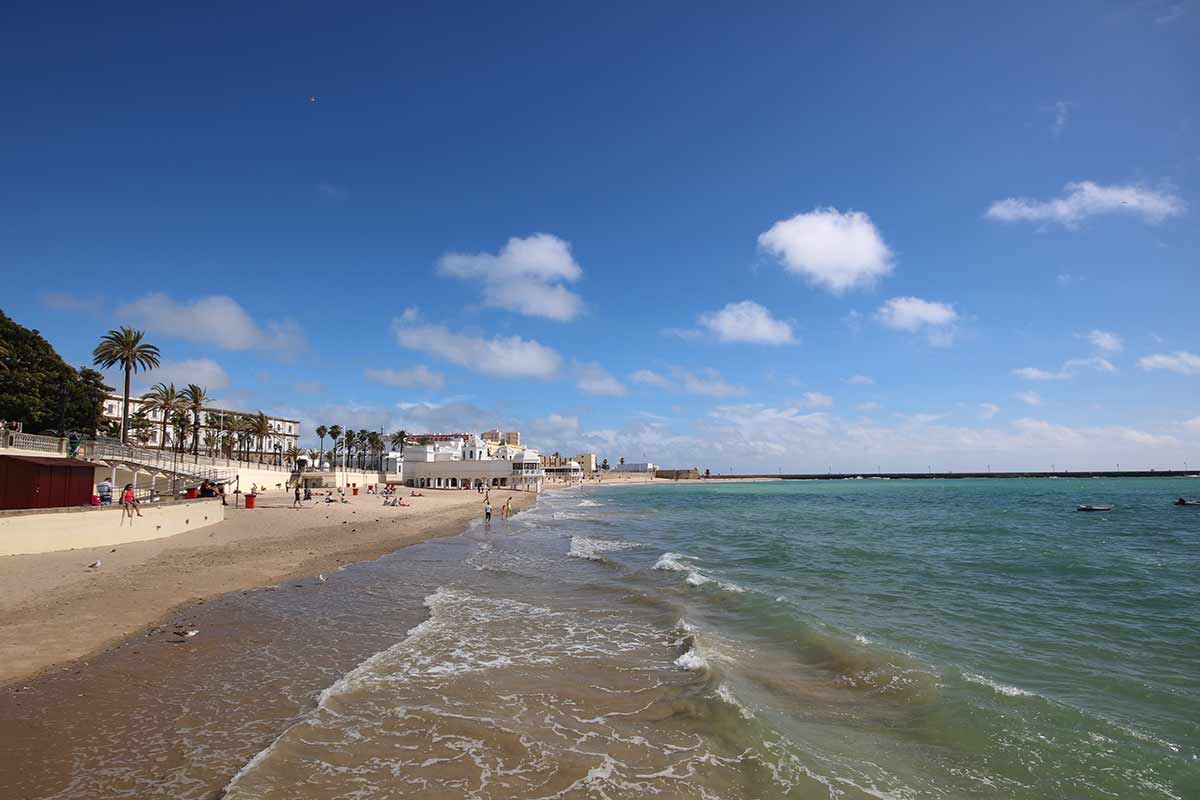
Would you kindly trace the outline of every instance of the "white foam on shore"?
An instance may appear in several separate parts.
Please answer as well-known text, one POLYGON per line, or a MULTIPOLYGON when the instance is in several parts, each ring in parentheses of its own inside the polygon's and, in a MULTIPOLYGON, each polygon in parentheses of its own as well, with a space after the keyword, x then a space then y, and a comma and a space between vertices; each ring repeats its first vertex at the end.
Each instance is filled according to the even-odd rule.
POLYGON ((677 571, 691 571, 691 567, 683 563, 681 559, 686 559, 690 557, 671 552, 666 552, 658 559, 653 568, 654 570, 677 571))
POLYGON ((1035 693, 1021 688, 1000 683, 986 676, 973 673, 962 672, 962 677, 966 680, 992 689, 999 694, 1010 697, 1033 697, 1040 696, 1035 693))
POLYGON ((583 536, 573 536, 568 554, 571 557, 600 562, 605 560, 601 553, 626 550, 638 548, 640 544, 619 540, 590 538, 583 536))
POLYGON ((862 634, 856 634, 854 638, 857 643, 861 645, 869 645, 873 643, 871 639, 862 634))
POLYGON ((577 504, 580 507, 599 507, 604 504, 589 500, 586 499, 577 504))
POLYGON ((692 587, 699 587, 707 584, 714 583, 722 590, 735 593, 742 593, 746 591, 743 587, 731 582, 717 580, 703 573, 692 565, 685 562, 694 558, 671 552, 666 552, 658 559, 653 568, 662 571, 672 571, 687 572, 685 582, 692 587))
POLYGON ((708 668, 708 662, 703 656, 699 654, 694 646, 675 659, 673 663, 677 667, 686 671, 699 672, 708 668))
POLYGON ((739 701, 727 683, 721 683, 718 687, 716 692, 719 698, 725 702, 737 708, 743 718, 750 719, 755 715, 739 701))

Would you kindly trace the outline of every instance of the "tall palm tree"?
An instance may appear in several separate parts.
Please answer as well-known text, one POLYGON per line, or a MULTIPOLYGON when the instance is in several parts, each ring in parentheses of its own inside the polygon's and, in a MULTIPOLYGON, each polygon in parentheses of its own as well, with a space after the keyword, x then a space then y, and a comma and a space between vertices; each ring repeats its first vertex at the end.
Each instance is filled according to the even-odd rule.
POLYGON ((390 442, 393 448, 398 449, 403 456, 407 434, 406 430, 399 430, 390 435, 390 442))
POLYGON ((336 455, 338 447, 338 440, 342 437, 343 431, 342 427, 339 425, 334 425, 329 428, 328 433, 332 441, 331 448, 333 465, 336 471, 336 455))
POLYGON ((379 432, 371 431, 368 435, 368 441, 372 456, 376 458, 378 462, 381 462, 381 458, 384 447, 383 437, 379 432))
POLYGON ((266 415, 261 410, 248 419, 248 432, 258 439, 258 463, 262 463, 264 454, 265 440, 271 433, 271 428, 270 421, 266 415))
MULTIPOLYGON (((314 432, 319 436, 320 444, 319 453, 323 453, 323 443, 324 439, 329 432, 329 430, 325 425, 321 425, 316 427, 314 432)), ((320 468, 321 459, 319 456, 317 462, 317 467, 320 468)))
POLYGON ((170 415, 180 406, 181 400, 174 383, 165 384, 161 382, 154 385, 142 398, 146 401, 142 407, 159 413, 161 428, 159 446, 160 451, 165 447, 167 427, 170 415))
POLYGON ((302 455, 301 450, 294 444, 288 447, 283 453, 283 457, 285 458, 289 468, 296 464, 298 460, 302 455))
POLYGON ((204 439, 204 443, 206 454, 207 456, 212 457, 218 446, 219 440, 219 434, 217 430, 210 429, 205 432, 204 439))
POLYGON ((184 444, 186 440, 186 433, 190 424, 190 420, 186 409, 180 407, 172 414, 171 421, 175 437, 172 448, 181 453, 184 451, 184 444))
POLYGON ((198 455, 200 435, 199 434, 202 420, 202 414, 205 408, 210 404, 211 400, 205 389, 195 384, 189 384, 180 394, 180 398, 192 417, 192 455, 198 455))
POLYGON ((118 365, 124 372, 124 386, 121 437, 122 444, 127 443, 131 374, 143 370, 148 371, 160 365, 160 350, 154 345, 144 342, 144 332, 123 325, 120 329, 111 330, 103 336, 93 352, 93 365, 107 369, 118 365))

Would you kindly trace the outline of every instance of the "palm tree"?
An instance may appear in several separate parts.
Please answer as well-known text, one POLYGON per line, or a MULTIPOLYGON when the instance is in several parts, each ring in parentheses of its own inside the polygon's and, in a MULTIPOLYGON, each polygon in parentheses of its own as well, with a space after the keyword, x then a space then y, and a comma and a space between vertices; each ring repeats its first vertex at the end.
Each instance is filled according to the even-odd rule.
POLYGON ((393 448, 398 448, 401 454, 403 456, 407 434, 406 430, 399 430, 390 435, 390 442, 393 448))
POLYGON ((124 326, 117 330, 111 330, 103 336, 93 352, 93 365, 106 369, 118 366, 124 371, 124 386, 121 437, 122 444, 127 443, 131 374, 140 370, 148 371, 159 366, 160 351, 156 346, 143 342, 144 332, 124 326))
POLYGON ((338 447, 338 440, 342 437, 343 429, 338 425, 334 425, 329 428, 328 433, 332 441, 331 448, 333 465, 336 471, 336 455, 338 447))
POLYGON ((154 423, 149 417, 146 407, 139 407, 131 416, 129 420, 129 429, 132 434, 135 441, 139 446, 144 446, 148 443, 150 436, 150 431, 154 423))
POLYGON ((298 460, 302 454, 301 450, 297 446, 293 444, 286 449, 283 454, 290 469, 298 460))
MULTIPOLYGON (((317 436, 318 435, 320 439, 320 445, 319 452, 323 452, 323 443, 324 439, 329 432, 329 430, 326 426, 321 425, 314 429, 317 436)), ((319 457, 316 464, 319 469, 321 459, 319 457)))
POLYGON ((182 406, 172 413, 171 422, 175 437, 173 444, 173 448, 182 454, 186 438, 186 434, 190 421, 187 411, 182 406))
POLYGON ((377 459, 377 463, 381 468, 382 454, 384 447, 384 441, 382 436, 379 432, 371 431, 368 435, 368 441, 372 455, 377 459))
POLYGON ((262 463, 266 438, 271 434, 271 426, 270 421, 266 415, 261 411, 248 418, 248 424, 247 431, 258 440, 258 463, 262 463))
POLYGON ((189 384, 180 394, 180 398, 192 417, 192 454, 197 456, 199 448, 199 435, 202 419, 202 413, 212 400, 207 394, 205 389, 195 384, 189 384))
POLYGON ((148 410, 158 412, 160 417, 161 431, 159 445, 160 450, 165 447, 167 427, 170 415, 180 406, 181 400, 174 383, 165 384, 161 382, 154 385, 142 398, 146 401, 142 406, 148 410))
POLYGON ((204 439, 204 444, 207 456, 212 457, 218 446, 219 440, 219 434, 217 430, 210 429, 205 432, 204 439))

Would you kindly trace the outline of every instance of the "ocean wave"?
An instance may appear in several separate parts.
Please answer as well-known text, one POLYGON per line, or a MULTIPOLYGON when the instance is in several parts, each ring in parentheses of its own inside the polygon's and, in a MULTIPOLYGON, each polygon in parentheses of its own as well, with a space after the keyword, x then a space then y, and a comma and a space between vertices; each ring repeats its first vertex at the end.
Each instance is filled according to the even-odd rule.
POLYGON ((735 583, 712 578, 685 561, 692 560, 692 557, 670 552, 666 552, 658 559, 653 568, 656 570, 686 572, 685 583, 693 587, 699 587, 712 584, 727 592, 736 593, 742 593, 747 590, 735 583))
POLYGON ((622 540, 598 539, 581 536, 573 536, 568 554, 571 557, 600 562, 606 561, 600 553, 626 550, 638 548, 639 544, 622 540))
POLYGON ((673 662, 675 666, 686 671, 699 672, 706 670, 710 663, 699 653, 694 645, 687 649, 684 653, 677 657, 673 662))
POLYGON ((1037 693, 1014 686, 1003 684, 992 679, 986 676, 974 673, 963 672, 962 677, 967 681, 988 687, 999 694, 1010 697, 1038 697, 1037 693))
POLYGON ((746 706, 739 701, 727 683, 721 683, 718 687, 716 691, 717 696, 726 703, 735 707, 744 718, 751 719, 755 716, 746 706))
POLYGON ((604 504, 589 500, 585 499, 578 503, 578 507, 599 507, 604 504))

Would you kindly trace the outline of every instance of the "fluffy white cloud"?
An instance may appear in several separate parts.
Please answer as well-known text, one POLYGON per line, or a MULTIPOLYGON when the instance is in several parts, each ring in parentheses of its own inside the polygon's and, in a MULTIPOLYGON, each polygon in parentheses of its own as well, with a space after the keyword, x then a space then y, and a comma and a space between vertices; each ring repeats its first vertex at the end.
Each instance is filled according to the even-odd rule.
POLYGON ((770 344, 784 344, 794 341, 792 327, 789 323, 774 318, 766 308, 752 301, 748 300, 729 304, 719 310, 702 314, 698 322, 716 336, 719 341, 770 344))
POLYGON ((833 398, 829 395, 817 392, 808 392, 803 395, 803 399, 801 405, 806 408, 818 409, 819 408, 831 408, 834 403, 833 398))
POLYGON ((626 394, 626 387, 616 378, 597 362, 576 362, 574 366, 576 378, 576 386, 579 390, 589 394, 607 396, 622 396, 626 394))
POLYGON ((366 379, 372 382, 390 386, 407 388, 422 387, 433 390, 440 390, 444 384, 444 376, 439 372, 430 369, 422 364, 417 366, 401 369, 385 368, 378 369, 368 368, 365 372, 366 379))
POLYGON ((1014 397, 1031 406, 1037 406, 1041 404, 1041 397, 1037 392, 1031 391, 1026 391, 1024 392, 1016 393, 1014 397))
POLYGON ((554 350, 535 341, 523 339, 519 336, 499 337, 488 339, 456 333, 441 325, 416 323, 407 312, 405 316, 393 320, 393 333, 398 344, 407 348, 435 355, 451 362, 486 375, 517 378, 532 377, 547 379, 557 374, 562 362, 561 356, 554 350))
POLYGON ((629 377, 632 382, 657 388, 713 397, 729 397, 744 394, 744 388, 727 382, 714 368, 704 368, 696 372, 679 367, 670 367, 670 378, 659 373, 643 369, 635 372, 629 377))
POLYGON ((1186 351, 1179 351, 1169 354, 1155 354, 1141 358, 1138 363, 1139 367, 1146 370, 1164 369, 1185 375, 1190 375, 1200 373, 1200 356, 1186 351))
POLYGON ((980 413, 980 417, 983 419, 991 419, 1000 411, 1000 407, 998 405, 991 403, 979 403, 980 413))
POLYGON ((262 327, 232 298, 222 295, 211 295, 188 302, 177 302, 165 293, 159 292, 143 296, 117 309, 116 315, 145 327, 150 331, 228 350, 257 349, 267 354, 288 359, 307 349, 308 344, 302 328, 296 321, 289 319, 269 321, 262 327))
POLYGON ((1099 350, 1110 353, 1118 353, 1122 351, 1123 347, 1123 343, 1121 337, 1114 333, 1096 329, 1090 331, 1086 334, 1086 338, 1099 350))
POLYGON ((227 388, 231 382, 229 376, 221 365, 211 359, 201 358, 180 361, 162 360, 159 367, 142 375, 141 380, 146 386, 161 382, 166 383, 174 383, 179 388, 194 383, 212 392, 227 388))
POLYGON ((1026 367, 1014 369, 1013 374, 1026 380, 1040 381, 1065 380, 1074 377, 1081 368, 1088 368, 1103 372, 1115 372, 1116 368, 1112 363, 1101 357, 1097 356, 1083 359, 1073 359, 1066 361, 1058 371, 1049 371, 1034 367, 1026 367))
POLYGON ((915 333, 923 330, 927 335, 930 342, 936 345, 948 345, 954 340, 955 324, 960 317, 951 305, 908 296, 891 298, 877 310, 876 316, 880 323, 889 328, 915 333))
POLYGON ((873 285, 893 270, 893 255, 867 214, 855 211, 841 212, 834 208, 818 208, 778 222, 758 237, 758 245, 782 263, 786 269, 803 277, 812 284, 836 293, 873 285))
POLYGON ((866 375, 856 374, 847 379, 848 383, 860 385, 871 385, 875 383, 874 379, 866 375))
POLYGON ((1024 221, 1056 223, 1072 229, 1088 217, 1111 213, 1129 213, 1138 215, 1148 222, 1157 223, 1169 217, 1183 214, 1186 207, 1182 198, 1169 189, 1155 190, 1136 185, 1119 185, 1103 186, 1090 181, 1067 183, 1062 196, 1046 201, 1023 198, 1009 198, 993 203, 985 213, 986 218, 1005 222, 1024 221))
POLYGON ((550 234, 539 233, 525 238, 511 238, 499 253, 447 253, 438 262, 438 274, 482 283, 484 305, 501 308, 530 316, 539 316, 561 321, 570 321, 579 316, 583 307, 581 299, 563 285, 578 281, 584 272, 572 256, 569 243, 550 234))

